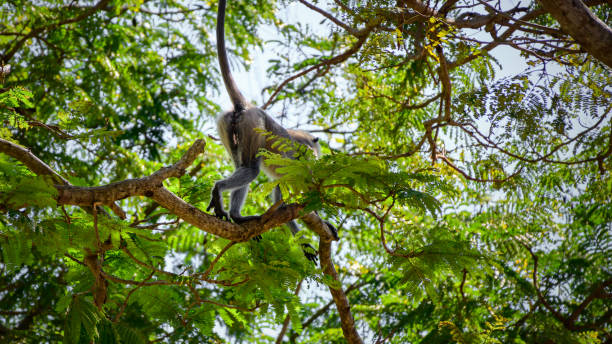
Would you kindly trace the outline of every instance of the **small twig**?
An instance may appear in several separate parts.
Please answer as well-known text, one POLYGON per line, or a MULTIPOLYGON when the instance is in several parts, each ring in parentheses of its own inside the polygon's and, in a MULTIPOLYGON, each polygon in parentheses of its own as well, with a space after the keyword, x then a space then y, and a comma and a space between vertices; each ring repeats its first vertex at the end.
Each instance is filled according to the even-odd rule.
MULTIPOLYGON (((283 322, 283 324, 280 332, 278 335, 275 343, 277 344, 281 344, 289 325, 290 319, 290 314, 287 314, 283 322)), ((294 295, 298 295, 301 289, 301 286, 303 282, 303 279, 298 282, 294 295)))
POLYGON ((107 273, 100 269, 100 273, 104 278, 117 283, 131 285, 138 285, 142 284, 143 286, 156 285, 181 285, 183 282, 175 282, 163 280, 159 280, 148 282, 123 279, 107 273))
POLYGON ((335 24, 341 27, 350 33, 350 34, 354 35, 359 31, 355 29, 344 23, 332 15, 328 12, 304 0, 298 0, 298 1, 306 6, 322 15, 326 18, 333 22, 335 24))
POLYGON ((159 273, 176 278, 178 278, 183 277, 174 273, 163 270, 151 265, 144 262, 135 257, 128 248, 124 246, 125 247, 121 247, 122 251, 127 254, 130 259, 131 259, 139 265, 153 271, 154 274, 156 272, 159 273))
POLYGON ((67 253, 65 253, 64 256, 79 264, 83 266, 85 266, 87 265, 83 262, 79 260, 73 256, 67 253))
POLYGON ((236 242, 231 241, 220 251, 211 263, 205 272, 195 275, 199 278, 206 279, 212 271, 215 265, 219 260, 232 246, 236 244, 236 242))
POLYGON ((62 211, 64 215, 64 218, 67 224, 71 224, 71 219, 66 210, 64 206, 61 206, 62 211))
MULTIPOLYGON (((126 307, 129 300, 129 299, 134 292, 143 286, 144 286, 144 282, 135 287, 130 290, 126 296, 124 301, 121 306, 113 321, 115 324, 120 319, 126 307)), ((155 271, 153 271, 143 282, 147 281, 153 277, 155 273, 155 271)))
POLYGON ((442 155, 436 155, 436 158, 441 160, 454 170, 461 174, 465 179, 472 181, 486 183, 503 183, 513 178, 521 173, 523 166, 522 166, 517 170, 513 173, 505 178, 501 179, 484 179, 473 177, 468 174, 464 171, 459 168, 455 165, 446 157, 442 155))
POLYGON ((251 277, 246 276, 245 278, 237 282, 232 282, 229 280, 221 280, 205 279, 201 279, 204 281, 212 284, 221 285, 227 287, 234 287, 245 283, 249 281, 251 277))
POLYGON ((463 275, 462 274, 462 279, 459 290, 462 297, 462 302, 466 303, 465 302, 466 298, 464 291, 464 287, 466 280, 466 279, 468 272, 466 268, 465 267, 462 271, 463 275))
POLYGON ((342 63, 358 51, 366 41, 370 33, 379 22, 375 22, 374 25, 369 26, 362 30, 360 30, 354 35, 359 38, 356 43, 344 52, 340 54, 320 62, 284 80, 276 89, 269 98, 268 100, 261 108, 265 110, 271 105, 276 97, 287 84, 296 79, 322 67, 342 63))

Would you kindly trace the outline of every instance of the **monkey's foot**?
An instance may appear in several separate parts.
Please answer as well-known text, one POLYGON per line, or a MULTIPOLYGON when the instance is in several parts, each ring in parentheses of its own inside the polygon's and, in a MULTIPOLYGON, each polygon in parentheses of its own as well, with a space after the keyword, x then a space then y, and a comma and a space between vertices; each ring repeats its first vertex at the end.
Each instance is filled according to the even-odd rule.
POLYGON ((331 231, 333 236, 335 240, 339 240, 337 228, 329 222, 328 221, 324 221, 324 222, 328 227, 330 231, 331 231))
POLYGON ((307 259, 311 261, 316 265, 318 261, 318 251, 313 248, 310 244, 306 243, 302 244, 301 244, 304 255, 307 259))
POLYGON ((224 210, 222 204, 221 206, 220 202, 215 202, 214 198, 213 198, 208 206, 206 210, 209 211, 212 209, 214 210, 214 213, 216 217, 222 220, 229 221, 230 219, 229 214, 224 210))

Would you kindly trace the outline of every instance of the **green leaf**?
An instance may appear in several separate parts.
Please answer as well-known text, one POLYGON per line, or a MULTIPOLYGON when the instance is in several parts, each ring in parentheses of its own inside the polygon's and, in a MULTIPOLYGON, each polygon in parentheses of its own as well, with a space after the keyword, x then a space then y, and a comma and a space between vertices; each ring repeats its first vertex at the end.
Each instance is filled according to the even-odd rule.
POLYGON ((81 342, 81 337, 86 343, 96 338, 100 338, 97 326, 102 317, 100 315, 96 307, 86 297, 76 296, 72 300, 66 318, 64 328, 64 341, 68 344, 77 344, 81 342))

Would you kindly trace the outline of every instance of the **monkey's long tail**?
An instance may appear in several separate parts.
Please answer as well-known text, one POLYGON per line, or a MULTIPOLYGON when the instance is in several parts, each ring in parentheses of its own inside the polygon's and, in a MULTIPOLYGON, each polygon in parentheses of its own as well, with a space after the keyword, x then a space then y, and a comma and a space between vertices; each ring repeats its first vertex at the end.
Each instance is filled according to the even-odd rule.
POLYGON ((225 18, 226 0, 220 0, 218 5, 216 33, 217 39, 217 47, 219 63, 224 84, 234 106, 234 110, 236 113, 240 112, 246 108, 248 103, 238 88, 231 74, 225 43, 225 30, 224 28, 225 18))

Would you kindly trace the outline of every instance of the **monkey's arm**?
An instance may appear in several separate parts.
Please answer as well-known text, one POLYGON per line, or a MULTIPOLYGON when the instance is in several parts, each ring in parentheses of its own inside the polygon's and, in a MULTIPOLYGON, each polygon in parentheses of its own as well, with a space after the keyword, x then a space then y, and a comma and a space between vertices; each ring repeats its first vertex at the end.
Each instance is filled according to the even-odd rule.
MULTIPOLYGON (((302 245, 302 249, 306 258, 316 263, 318 259, 318 252, 314 247, 306 243, 302 245)), ((272 195, 272 199, 274 203, 282 200, 282 194, 279 186, 276 186, 273 191, 272 195)), ((336 227, 327 221, 322 221, 327 225, 333 236, 335 240, 338 240, 338 236, 336 227)), ((290 228, 294 236, 300 229, 296 221, 293 220, 287 223, 290 228)))

